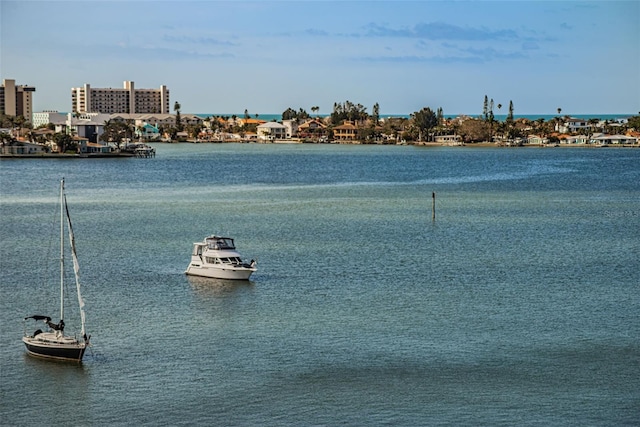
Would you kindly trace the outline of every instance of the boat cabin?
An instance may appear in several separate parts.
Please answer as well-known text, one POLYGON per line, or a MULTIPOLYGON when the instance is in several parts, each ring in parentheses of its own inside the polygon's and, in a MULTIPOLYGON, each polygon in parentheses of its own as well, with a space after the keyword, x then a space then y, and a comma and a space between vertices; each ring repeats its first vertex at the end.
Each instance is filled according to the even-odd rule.
POLYGON ((235 251, 234 241, 232 238, 213 236, 206 238, 204 242, 194 243, 192 255, 197 256, 202 256, 204 252, 209 251, 220 251, 227 250, 235 251))
POLYGON ((235 250, 234 240, 232 238, 215 236, 211 236, 206 238, 204 242, 194 244, 193 255, 198 257, 207 264, 243 265, 243 261, 238 255, 235 250), (234 251, 231 253, 210 253, 209 251, 234 251))
POLYGON ((215 236, 210 236, 212 237, 207 237, 205 241, 206 241, 208 249, 215 250, 235 250, 234 240, 232 238, 215 236))

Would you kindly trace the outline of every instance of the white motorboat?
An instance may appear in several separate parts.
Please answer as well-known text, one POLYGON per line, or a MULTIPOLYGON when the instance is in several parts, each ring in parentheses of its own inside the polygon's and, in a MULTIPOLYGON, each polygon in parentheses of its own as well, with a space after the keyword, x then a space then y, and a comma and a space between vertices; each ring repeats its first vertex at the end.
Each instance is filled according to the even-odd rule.
POLYGON ((60 184, 60 320, 57 324, 52 322, 49 316, 39 315, 27 316, 25 320, 30 319, 43 322, 49 329, 45 331, 38 329, 31 335, 25 334, 22 340, 26 347, 28 354, 42 358, 81 362, 86 349, 89 345, 90 338, 85 331, 85 319, 84 302, 80 292, 79 271, 79 266, 76 252, 75 241, 64 190, 64 178, 60 184), (64 279, 65 255, 64 226, 66 221, 75 276, 77 298, 80 311, 81 339, 73 335, 66 335, 64 330, 65 326, 64 317, 65 286, 64 279))
POLYGON ((208 237, 204 241, 194 243, 190 263, 185 272, 186 274, 211 278, 239 280, 248 280, 253 272, 257 271, 255 259, 249 263, 243 262, 240 255, 235 248, 234 239, 227 237, 213 235, 208 237))

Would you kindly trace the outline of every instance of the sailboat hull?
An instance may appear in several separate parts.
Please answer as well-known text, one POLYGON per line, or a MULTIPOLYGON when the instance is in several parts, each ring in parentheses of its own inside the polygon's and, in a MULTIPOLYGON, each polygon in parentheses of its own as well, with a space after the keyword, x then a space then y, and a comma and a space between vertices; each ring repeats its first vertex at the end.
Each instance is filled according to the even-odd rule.
MULTIPOLYGON (((29 355, 42 358, 81 362, 86 349, 86 344, 73 338, 67 337, 48 339, 44 337, 37 336, 35 337, 22 337, 29 355)), ((42 335, 49 334, 44 332, 42 335)))

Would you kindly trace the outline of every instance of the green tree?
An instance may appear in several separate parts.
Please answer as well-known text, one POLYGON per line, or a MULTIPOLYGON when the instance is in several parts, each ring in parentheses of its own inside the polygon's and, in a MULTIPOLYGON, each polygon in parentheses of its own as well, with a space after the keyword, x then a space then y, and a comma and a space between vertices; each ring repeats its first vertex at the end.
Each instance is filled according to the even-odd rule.
POLYGON ((129 125, 122 121, 107 120, 103 128, 103 133, 99 136, 101 141, 114 143, 119 149, 123 139, 128 138, 129 132, 129 125))
POLYGON ((486 122, 487 119, 488 121, 488 112, 489 110, 488 97, 486 94, 484 98, 483 111, 483 116, 486 122))
POLYGON ((312 112, 317 114, 320 108, 319 106, 312 106, 311 109, 312 112))
POLYGON ((636 116, 634 116, 629 118, 628 121, 628 126, 636 131, 640 131, 640 115, 636 116))
POLYGON ((301 108, 297 111, 290 107, 282 113, 282 120, 297 120, 306 119, 310 117, 308 113, 302 108, 301 108))
POLYGON ((491 99, 489 104, 489 108, 487 116, 487 120, 489 124, 489 129, 490 133, 489 137, 489 141, 493 141, 493 133, 495 118, 493 110, 494 106, 494 101, 495 100, 491 99))
POLYGON ((140 141, 142 141, 142 138, 144 134, 145 129, 146 128, 142 125, 136 127, 136 132, 138 135, 139 142, 140 141))
POLYGON ((379 104, 377 103, 375 103, 372 111, 373 112, 372 119, 375 125, 377 126, 379 122, 379 104))
POLYGON ((56 133, 53 138, 55 143, 58 147, 58 153, 64 153, 68 150, 73 148, 72 142, 74 141, 70 135, 63 133, 56 133))
POLYGON ((3 146, 8 145, 12 145, 13 142, 16 141, 14 137, 9 134, 4 132, 0 132, 0 142, 2 145, 3 146))
POLYGON ((191 138, 198 138, 199 135, 202 130, 203 126, 203 124, 199 123, 197 124, 191 124, 186 126, 186 130, 191 138))
POLYGON ((458 129, 458 133, 463 139, 463 141, 467 143, 472 142, 481 142, 486 141, 490 138, 490 133, 488 123, 484 120, 479 119, 475 118, 471 118, 463 121, 460 125, 458 129))
POLYGON ((176 101, 174 104, 174 110, 176 114, 175 122, 175 126, 178 131, 181 131, 182 129, 181 117, 180 113, 181 107, 180 103, 176 101))
POLYGON ((333 111, 330 116, 330 120, 333 125, 338 125, 346 120, 355 122, 356 121, 362 121, 367 119, 368 115, 366 112, 366 108, 360 104, 355 104, 348 100, 341 104, 339 103, 334 103, 333 111))
POLYGON ((417 112, 412 113, 413 125, 418 131, 419 135, 418 140, 422 142, 423 135, 426 134, 427 136, 427 141, 429 138, 429 134, 430 130, 437 126, 438 122, 436 115, 429 107, 426 107, 421 110, 417 112))
POLYGON ((514 118, 514 111, 513 104, 512 100, 510 100, 508 112, 505 122, 505 129, 509 139, 513 139, 513 138, 517 137, 518 133, 515 127, 514 118))
POLYGON ((14 117, 3 114, 1 114, 0 117, 0 128, 13 128, 14 126, 14 120, 13 122, 14 117))
POLYGON ((506 119, 507 123, 512 123, 514 120, 514 112, 513 103, 510 99, 508 115, 506 119))
POLYGON ((534 121, 534 128, 537 134, 544 138, 546 136, 547 132, 547 126, 544 118, 538 118, 538 119, 534 121))
POLYGON ((297 118, 297 112, 290 107, 282 113, 282 120, 292 120, 297 118))

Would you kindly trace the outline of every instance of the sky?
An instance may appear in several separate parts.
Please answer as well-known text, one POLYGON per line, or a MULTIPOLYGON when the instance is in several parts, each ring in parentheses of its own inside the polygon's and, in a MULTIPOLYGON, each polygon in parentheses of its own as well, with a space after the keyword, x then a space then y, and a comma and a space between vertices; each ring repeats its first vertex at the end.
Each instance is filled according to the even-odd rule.
POLYGON ((311 107, 319 106, 319 114, 331 114, 334 104, 349 101, 364 106, 369 114, 377 102, 381 115, 410 114, 423 108, 442 109, 445 116, 482 113, 485 96, 494 101, 494 114, 506 114, 511 101, 515 115, 556 114, 559 107, 563 114, 640 114, 640 1, 481 1, 211 1, 144 1, 64 1, 0 0, 0 79, 15 79, 17 84, 35 86, 34 111, 53 110, 68 112, 71 108, 71 88, 89 84, 95 88, 122 88, 124 81, 135 81, 135 88, 169 87, 171 105, 179 101, 182 113, 215 114, 280 114, 288 108, 312 112, 311 107))

